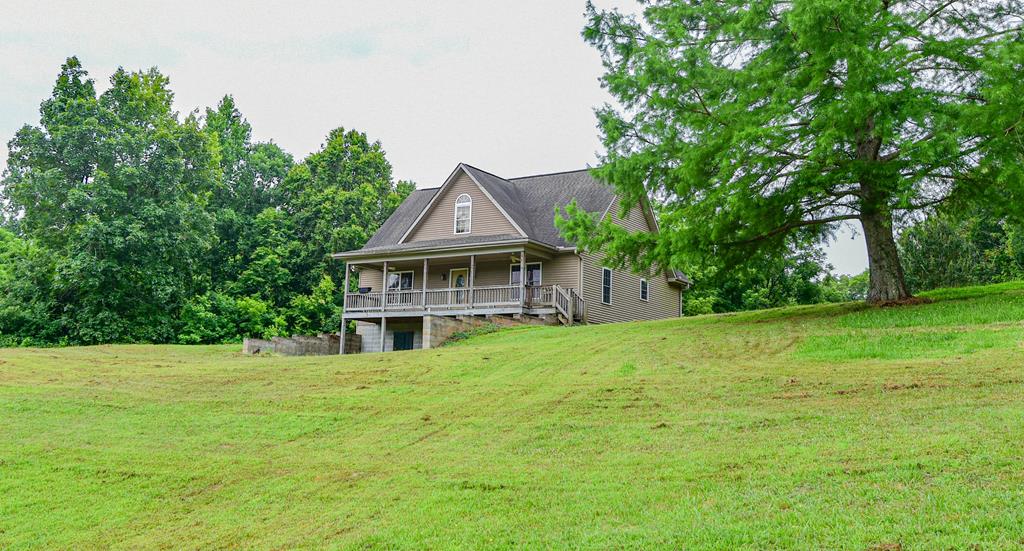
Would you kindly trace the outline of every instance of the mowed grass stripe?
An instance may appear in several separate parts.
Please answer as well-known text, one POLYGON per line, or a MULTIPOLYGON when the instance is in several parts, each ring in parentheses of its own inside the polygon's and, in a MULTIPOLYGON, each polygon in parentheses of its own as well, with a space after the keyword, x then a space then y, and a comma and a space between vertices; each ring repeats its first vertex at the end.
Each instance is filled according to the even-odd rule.
POLYGON ((735 315, 587 327, 518 329, 480 336, 440 350, 322 358, 246 357, 235 347, 126 346, 0 350, 0 548, 279 548, 283 547, 392 548, 820 548, 859 549, 900 543, 904 548, 1013 548, 1024 545, 1024 418, 1020 283, 931 293, 932 304, 878 310, 855 304, 805 307, 735 315))

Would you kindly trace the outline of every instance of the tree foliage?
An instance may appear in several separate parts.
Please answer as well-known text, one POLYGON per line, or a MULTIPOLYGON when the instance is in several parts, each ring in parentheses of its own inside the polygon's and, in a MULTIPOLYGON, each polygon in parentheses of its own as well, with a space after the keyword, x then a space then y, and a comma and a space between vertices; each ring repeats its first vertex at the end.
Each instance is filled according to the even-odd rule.
POLYGON ((1024 225, 1017 221, 1001 216, 986 205, 973 205, 963 209, 942 209, 908 228, 901 234, 898 243, 905 262, 908 285, 916 292, 937 288, 1005 282, 1024 278, 1024 225))
POLYGON ((726 266, 720 263, 689 267, 687 272, 696 283, 684 296, 684 314, 693 315, 751 310, 786 306, 863 300, 866 294, 867 280, 866 274, 858 276, 834 275, 821 250, 803 243, 789 242, 783 255, 765 254, 750 257, 740 264, 726 266))
POLYGON ((959 196, 998 197, 1002 205, 1019 209, 1024 197, 1019 123, 1024 113, 1024 47, 1020 35, 1024 9, 1018 0, 951 1, 947 0, 724 0, 716 2, 646 1, 642 19, 588 6, 589 22, 583 36, 601 52, 606 70, 602 82, 620 104, 598 110, 599 125, 607 152, 595 175, 613 184, 627 206, 650 196, 662 203, 660 235, 620 233, 571 207, 561 225, 563 232, 586 248, 610 250, 612 258, 680 267, 708 257, 731 263, 762 252, 781 257, 789 239, 822 239, 846 221, 860 222, 868 245, 871 301, 900 300, 908 296, 892 229, 909 213, 959 196))
POLYGON ((23 126, 9 143, 10 155, 0 191, 5 231, 0 236, 0 338, 6 343, 217 342, 249 335, 276 335, 296 328, 324 330, 332 318, 323 312, 340 308, 340 286, 331 281, 342 269, 329 263, 328 253, 341 248, 359 248, 413 187, 408 183, 394 183, 382 146, 356 131, 334 130, 325 148, 298 164, 274 143, 253 143, 251 127, 228 95, 213 109, 181 117, 175 112, 168 78, 157 71, 116 71, 102 94, 75 57, 63 64, 52 93, 41 105, 39 126, 23 126))
POLYGON ((281 191, 283 209, 292 221, 296 239, 303 244, 295 257, 301 271, 310 277, 302 283, 304 288, 311 288, 319 282, 318 266, 337 277, 341 272, 340 264, 327 264, 327 255, 332 252, 356 249, 368 240, 414 188, 411 182, 394 182, 381 142, 371 142, 364 133, 338 128, 331 132, 321 150, 312 154, 301 164, 292 169, 282 183, 281 191))

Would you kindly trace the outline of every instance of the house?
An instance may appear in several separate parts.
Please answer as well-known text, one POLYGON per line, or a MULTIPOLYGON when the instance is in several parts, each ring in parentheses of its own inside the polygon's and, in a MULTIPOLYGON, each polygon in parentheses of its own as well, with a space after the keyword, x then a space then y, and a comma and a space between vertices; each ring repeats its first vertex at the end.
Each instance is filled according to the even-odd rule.
POLYGON ((416 190, 403 202, 362 249, 332 255, 347 263, 345 290, 352 275, 358 278, 358 292, 346 293, 342 324, 355 319, 364 352, 434 347, 454 331, 484 317, 558 323, 599 323, 667 318, 681 315, 681 292, 690 284, 684 275, 673 270, 641 274, 604 266, 602 256, 579 251, 562 237, 554 224, 555 210, 575 200, 586 211, 609 217, 632 231, 657 231, 657 224, 649 205, 637 205, 622 219, 614 190, 593 178, 587 170, 506 179, 465 164, 459 164, 440 188, 416 190))

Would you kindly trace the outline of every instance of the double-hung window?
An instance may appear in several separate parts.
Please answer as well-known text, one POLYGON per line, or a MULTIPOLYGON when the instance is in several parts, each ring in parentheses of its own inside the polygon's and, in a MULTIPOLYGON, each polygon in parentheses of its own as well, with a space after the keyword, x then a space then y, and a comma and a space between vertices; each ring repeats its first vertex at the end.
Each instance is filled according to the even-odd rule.
POLYGON ((648 280, 644 279, 640 279, 640 299, 643 301, 649 301, 649 285, 648 280))
POLYGON ((471 232, 472 210, 472 198, 467 194, 462 194, 457 197, 455 204, 454 225, 454 234, 467 234, 471 232))
POLYGON ((607 304, 611 304, 612 296, 612 270, 608 268, 602 268, 602 303, 607 304))

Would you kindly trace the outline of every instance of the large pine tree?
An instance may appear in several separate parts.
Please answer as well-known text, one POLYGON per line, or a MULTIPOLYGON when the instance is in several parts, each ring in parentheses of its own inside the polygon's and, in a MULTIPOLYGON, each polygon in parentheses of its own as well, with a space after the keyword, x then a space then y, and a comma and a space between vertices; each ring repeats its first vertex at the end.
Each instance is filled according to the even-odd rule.
POLYGON ((983 195, 1018 209, 1024 196, 1019 137, 1024 109, 1022 22, 1024 9, 1018 0, 722 0, 714 2, 655 0, 646 3, 642 18, 588 8, 590 21, 583 36, 601 52, 606 70, 602 83, 620 103, 597 111, 607 154, 596 174, 614 185, 629 205, 642 197, 655 197, 661 205, 661 235, 628 235, 609 226, 597 228, 585 214, 574 211, 562 229, 584 246, 609 250, 615 257, 677 266, 712 257, 731 262, 745 257, 752 247, 784 249, 785 240, 797 233, 822 239, 846 221, 859 223, 868 246, 871 302, 901 301, 909 296, 894 238, 894 228, 906 214, 963 195, 983 195))

